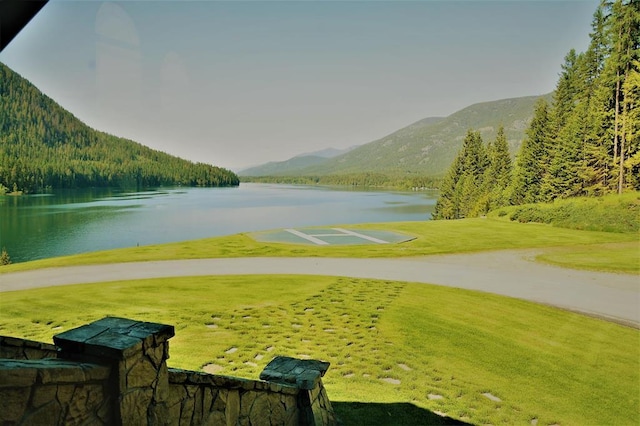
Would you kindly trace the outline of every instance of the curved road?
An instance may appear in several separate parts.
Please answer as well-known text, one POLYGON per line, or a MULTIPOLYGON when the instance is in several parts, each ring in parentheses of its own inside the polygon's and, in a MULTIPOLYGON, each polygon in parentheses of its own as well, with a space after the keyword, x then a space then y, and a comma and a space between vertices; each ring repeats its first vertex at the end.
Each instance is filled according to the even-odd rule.
POLYGON ((640 328, 640 278, 636 275, 595 272, 566 269, 530 261, 536 252, 531 250, 523 251, 510 250, 467 254, 428 256, 416 258, 372 259, 337 258, 238 258, 159 261, 51 268, 22 272, 0 274, 0 292, 61 285, 149 278, 212 275, 283 274, 324 275, 382 279, 426 283, 483 291, 537 302, 601 317, 640 328))

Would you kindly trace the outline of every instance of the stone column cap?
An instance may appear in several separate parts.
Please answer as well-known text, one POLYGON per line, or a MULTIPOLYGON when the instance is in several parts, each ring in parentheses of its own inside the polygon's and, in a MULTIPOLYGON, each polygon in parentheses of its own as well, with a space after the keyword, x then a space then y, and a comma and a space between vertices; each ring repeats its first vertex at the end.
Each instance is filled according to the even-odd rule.
POLYGON ((277 356, 266 366, 260 375, 260 379, 263 380, 288 385, 294 385, 301 389, 308 390, 313 390, 329 367, 331 363, 315 360, 306 360, 283 356, 277 356))
POLYGON ((53 337, 54 343, 64 352, 82 355, 87 355, 122 360, 142 350, 143 346, 156 347, 175 335, 174 326, 156 323, 136 321, 130 319, 115 317, 106 317, 89 324, 58 334, 53 337))

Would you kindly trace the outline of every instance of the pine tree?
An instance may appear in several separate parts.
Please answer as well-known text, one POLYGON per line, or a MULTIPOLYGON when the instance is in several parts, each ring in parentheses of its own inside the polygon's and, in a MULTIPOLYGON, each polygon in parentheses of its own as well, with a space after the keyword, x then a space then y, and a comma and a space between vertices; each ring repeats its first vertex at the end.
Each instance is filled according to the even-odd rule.
POLYGON ((466 136, 461 149, 449 170, 441 186, 441 192, 434 213, 434 219, 457 219, 477 215, 475 208, 479 197, 484 172, 488 165, 488 161, 480 133, 469 130, 466 136))
POLYGON ((623 116, 622 120, 623 126, 622 132, 627 143, 628 154, 624 164, 624 181, 628 189, 640 189, 640 61, 635 60, 629 73, 623 85, 624 102, 623 103, 623 116))
POLYGON ((634 60, 638 60, 638 51, 640 47, 640 6, 637 1, 626 1, 617 0, 611 5, 610 30, 611 53, 605 64, 611 75, 615 75, 613 140, 615 173, 617 173, 617 192, 621 193, 625 186, 624 160, 634 154, 629 152, 623 121, 628 115, 624 108, 630 105, 625 102, 623 86, 632 73, 634 60))
POLYGON ((8 253, 4 247, 3 247, 0 253, 0 266, 8 265, 11 264, 11 259, 8 253))
POLYGON ((488 171, 489 187, 490 194, 489 199, 489 210, 504 206, 508 204, 506 191, 511 181, 512 175, 512 165, 507 140, 502 125, 499 129, 494 143, 490 145, 488 152, 490 163, 488 171))
POLYGON ((482 194, 482 183, 485 171, 488 166, 488 159, 480 133, 478 132, 469 131, 467 135, 466 150, 463 165, 463 175, 458 184, 458 190, 460 195, 459 214, 460 218, 477 216, 487 211, 482 206, 478 206, 478 201, 482 194))
POLYGON ((435 207, 433 215, 433 219, 454 219, 458 218, 458 207, 459 203, 458 196, 456 189, 459 180, 463 173, 463 158, 465 150, 463 146, 455 158, 440 186, 440 194, 435 207))
POLYGON ((547 169, 549 136, 549 122, 548 105, 544 99, 540 99, 536 105, 532 121, 527 131, 527 138, 523 141, 515 164, 513 181, 510 189, 509 199, 511 204, 520 204, 536 202, 540 200, 540 192, 543 179, 547 169))
POLYGON ((558 197, 567 197, 579 194, 582 190, 582 175, 584 175, 584 145, 588 131, 588 120, 585 119, 590 103, 588 67, 594 64, 587 64, 586 54, 577 55, 573 49, 566 55, 554 96, 554 103, 549 113, 549 133, 547 141, 547 166, 540 189, 539 201, 550 201, 558 197))

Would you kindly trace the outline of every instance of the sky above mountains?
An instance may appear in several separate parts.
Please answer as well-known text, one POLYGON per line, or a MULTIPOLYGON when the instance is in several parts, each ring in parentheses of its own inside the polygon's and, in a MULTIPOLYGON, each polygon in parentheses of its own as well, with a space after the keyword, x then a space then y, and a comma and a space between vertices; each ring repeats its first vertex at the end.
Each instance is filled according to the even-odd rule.
POLYGON ((415 121, 430 116, 446 116, 473 103, 512 97, 544 94, 553 91, 564 56, 572 48, 583 52, 588 46, 591 19, 598 1, 483 1, 133 1, 113 2, 51 0, 0 55, 1 60, 90 126, 184 158, 237 169, 331 147, 340 148, 371 142, 415 121))

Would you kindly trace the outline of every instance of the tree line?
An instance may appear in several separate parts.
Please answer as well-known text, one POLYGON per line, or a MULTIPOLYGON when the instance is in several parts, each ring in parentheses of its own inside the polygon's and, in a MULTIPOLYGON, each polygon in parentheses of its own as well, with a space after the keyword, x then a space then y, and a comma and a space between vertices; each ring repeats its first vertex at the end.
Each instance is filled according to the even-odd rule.
POLYGON ((500 133, 495 141, 485 146, 477 132, 469 131, 463 145, 442 184, 440 198, 433 217, 441 219, 451 219, 477 216, 500 206, 550 201, 575 196, 594 196, 640 189, 640 1, 601 1, 593 17, 589 48, 581 54, 572 49, 567 55, 550 106, 543 98, 536 104, 534 115, 516 158, 515 164, 511 164, 500 133))
POLYGON ((393 175, 383 173, 368 172, 356 173, 326 175, 304 176, 240 176, 241 182, 266 183, 311 185, 335 185, 368 188, 393 188, 406 190, 417 189, 434 189, 438 187, 442 178, 430 176, 407 174, 405 173, 393 175))
POLYGON ((0 62, 0 190, 35 192, 57 188, 112 187, 138 188, 166 185, 201 186, 234 186, 239 184, 239 178, 232 171, 202 163, 194 163, 144 146, 138 143, 91 129, 36 88, 32 84, 0 62))

